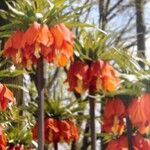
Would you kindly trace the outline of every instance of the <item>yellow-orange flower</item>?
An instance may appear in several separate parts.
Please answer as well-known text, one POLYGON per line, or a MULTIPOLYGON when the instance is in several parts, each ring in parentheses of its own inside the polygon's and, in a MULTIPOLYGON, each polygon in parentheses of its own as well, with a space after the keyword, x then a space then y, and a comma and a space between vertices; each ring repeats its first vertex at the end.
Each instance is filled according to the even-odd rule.
POLYGON ((118 87, 120 83, 119 75, 117 71, 110 65, 102 60, 101 61, 100 59, 95 61, 91 64, 90 71, 90 91, 92 92, 101 91, 99 90, 111 92, 115 91, 118 87))
POLYGON ((57 25, 50 27, 50 31, 52 34, 54 38, 54 43, 53 47, 55 48, 55 55, 54 62, 60 66, 65 66, 67 64, 68 60, 73 59, 73 35, 68 28, 66 28, 64 24, 61 24, 57 25))

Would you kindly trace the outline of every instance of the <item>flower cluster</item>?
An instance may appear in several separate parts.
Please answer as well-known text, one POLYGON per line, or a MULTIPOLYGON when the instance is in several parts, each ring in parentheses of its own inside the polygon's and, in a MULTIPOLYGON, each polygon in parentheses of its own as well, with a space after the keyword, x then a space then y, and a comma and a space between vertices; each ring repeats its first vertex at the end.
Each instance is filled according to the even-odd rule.
POLYGON ((149 115, 148 115, 150 111, 149 110, 150 104, 149 106, 150 95, 149 93, 145 93, 142 97, 132 99, 130 104, 129 104, 127 108, 124 105, 124 104, 121 99, 117 98, 110 99, 107 101, 105 106, 104 109, 103 119, 102 132, 108 133, 112 133, 117 140, 113 140, 108 143, 107 150, 119 149, 128 148, 128 146, 127 137, 123 135, 125 133, 126 129, 126 118, 128 115, 134 127, 136 127, 137 130, 132 132, 133 140, 133 145, 134 149, 138 149, 145 150, 150 149, 150 140, 143 137, 142 135, 148 134, 150 130, 150 125, 149 115))
POLYGON ((111 92, 115 91, 118 87, 120 83, 119 75, 117 71, 110 65, 102 60, 98 59, 90 64, 90 65, 80 61, 75 61, 70 67, 67 76, 67 80, 69 84, 69 90, 72 91, 74 90, 80 94, 81 94, 87 90, 90 89, 88 90, 92 93, 94 93, 98 91, 106 91, 111 92))
POLYGON ((13 102, 14 104, 15 100, 15 99, 12 92, 4 85, 0 83, 0 110, 4 111, 4 109, 5 111, 8 106, 8 103, 11 102, 13 102))
POLYGON ((41 56, 46 59, 49 63, 53 62, 57 64, 59 66, 65 66, 70 58, 71 60, 73 56, 73 35, 71 31, 63 24, 55 25, 51 27, 49 27, 45 24, 40 24, 36 22, 35 22, 24 32, 18 30, 12 34, 10 38, 6 41, 4 48, 4 56, 12 59, 13 63, 25 67, 30 68, 32 64, 36 64, 39 57, 41 57, 41 56))
MULTIPOLYGON (((73 121, 69 120, 61 120, 50 118, 46 119, 45 120, 45 143, 49 144, 53 142, 65 142, 69 143, 74 140, 78 140, 79 136, 78 134, 78 130, 77 127, 73 121)), ((34 126, 32 131, 33 133, 33 139, 36 140, 38 139, 38 132, 37 134, 38 128, 38 124, 34 124, 36 125, 34 126)))

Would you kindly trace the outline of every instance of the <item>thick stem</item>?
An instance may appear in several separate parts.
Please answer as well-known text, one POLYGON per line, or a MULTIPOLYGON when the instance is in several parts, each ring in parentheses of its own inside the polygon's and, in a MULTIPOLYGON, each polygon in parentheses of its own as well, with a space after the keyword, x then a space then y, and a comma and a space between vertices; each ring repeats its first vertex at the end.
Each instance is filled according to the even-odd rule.
POLYGON ((82 146, 80 150, 87 150, 89 145, 89 141, 87 136, 85 136, 85 134, 89 133, 89 127, 90 129, 89 124, 90 124, 89 120, 87 120, 86 125, 84 132, 83 143, 82 141, 82 146))
POLYGON ((54 144, 54 150, 58 150, 58 143, 56 141, 54 144))
POLYGON ((129 116, 126 117, 127 130, 128 144, 128 148, 129 150, 133 150, 132 139, 132 124, 129 118, 129 116))
POLYGON ((90 121, 91 135, 91 150, 96 150, 96 138, 95 123, 95 99, 91 98, 89 99, 90 109, 90 121))
POLYGON ((37 68, 37 82, 38 98, 38 150, 44 150, 44 75, 43 64, 43 60, 41 57, 38 61, 37 68))

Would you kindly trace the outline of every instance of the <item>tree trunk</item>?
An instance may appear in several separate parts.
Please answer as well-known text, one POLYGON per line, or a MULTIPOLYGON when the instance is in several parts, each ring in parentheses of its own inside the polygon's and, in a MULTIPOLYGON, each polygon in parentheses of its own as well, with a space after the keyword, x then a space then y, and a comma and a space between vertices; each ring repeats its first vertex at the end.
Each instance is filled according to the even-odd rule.
POLYGON ((107 19, 106 20, 106 15, 104 3, 104 0, 99 0, 99 25, 102 30, 105 30, 107 19))
MULTIPOLYGON (((137 39, 137 45, 138 55, 141 57, 145 57, 145 32, 144 17, 144 1, 142 0, 135 0, 136 12, 136 23, 137 39)), ((144 64, 140 62, 139 63, 142 68, 144 67, 144 64)))

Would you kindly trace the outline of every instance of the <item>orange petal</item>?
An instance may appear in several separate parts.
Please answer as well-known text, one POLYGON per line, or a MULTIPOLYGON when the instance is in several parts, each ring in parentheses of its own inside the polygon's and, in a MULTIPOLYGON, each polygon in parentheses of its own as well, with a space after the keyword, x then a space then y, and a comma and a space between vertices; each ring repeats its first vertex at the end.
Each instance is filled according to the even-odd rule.
POLYGON ((133 99, 130 104, 128 108, 128 113, 130 117, 133 124, 138 127, 143 126, 145 125, 147 120, 146 119, 145 113, 144 112, 144 108, 143 110, 141 103, 142 105, 142 102, 140 98, 138 99, 133 99))
POLYGON ((57 60, 56 59, 56 64, 58 64, 58 66, 63 67, 68 63, 68 60, 66 56, 62 54, 60 55, 56 58, 57 60))
POLYGON ((56 49, 60 49, 62 46, 64 40, 64 36, 65 36, 60 27, 60 25, 56 25, 52 27, 50 27, 50 31, 52 34, 54 38, 54 44, 56 48, 56 49))
POLYGON ((45 23, 41 28, 39 35, 37 39, 37 42, 42 44, 47 47, 49 47, 51 44, 52 46, 52 44, 54 40, 53 36, 50 31, 47 25, 45 23))
POLYGON ((4 85, 5 90, 4 97, 4 98, 10 100, 8 101, 14 102, 15 100, 13 93, 4 85))
POLYGON ((68 43, 72 44, 74 35, 73 34, 64 24, 61 24, 59 25, 61 29, 65 36, 64 37, 65 41, 70 42, 68 43))
POLYGON ((126 114, 126 110, 124 105, 122 101, 123 100, 121 100, 117 98, 113 98, 115 99, 111 99, 107 101, 104 111, 104 117, 109 118, 110 118, 114 116, 124 116, 126 114))
POLYGON ((148 122, 150 123, 150 93, 145 93, 141 98, 141 108, 144 113, 145 116, 148 122))
POLYGON ((128 144, 127 137, 125 136, 120 137, 119 139, 113 140, 109 142, 106 148, 106 150, 128 150, 128 144))
POLYGON ((36 22, 32 24, 27 30, 24 35, 22 43, 23 47, 27 44, 27 45, 31 45, 34 44, 39 35, 41 27, 42 26, 38 23, 36 22))
POLYGON ((62 54, 63 54, 69 59, 73 57, 73 45, 66 42, 64 42, 61 50, 60 50, 62 54))
POLYGON ((12 36, 12 40, 13 48, 16 49, 21 49, 22 47, 22 42, 24 34, 24 33, 20 31, 16 31, 12 36))

